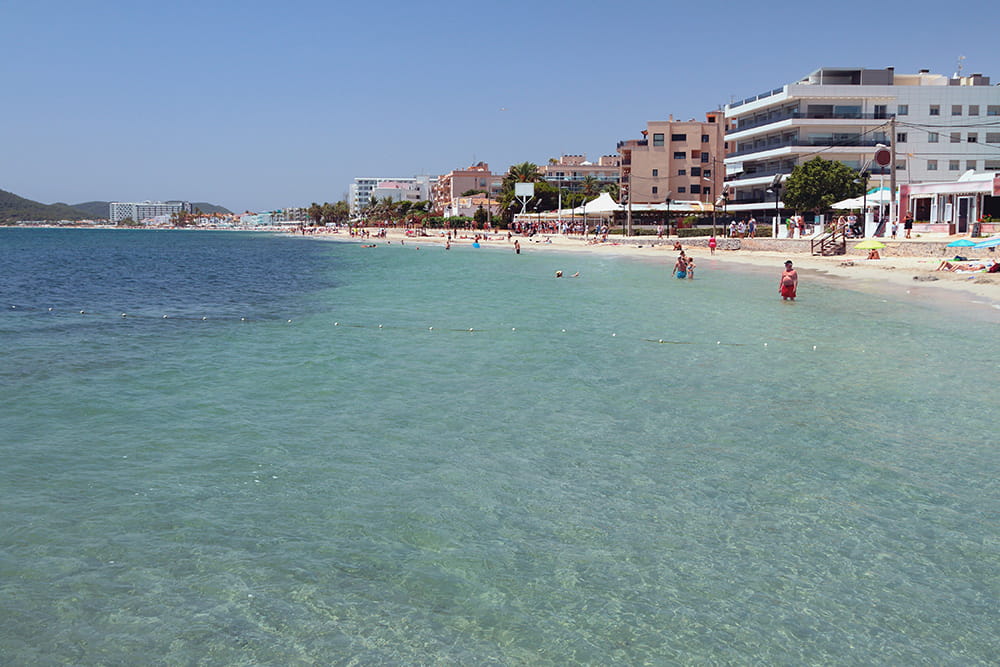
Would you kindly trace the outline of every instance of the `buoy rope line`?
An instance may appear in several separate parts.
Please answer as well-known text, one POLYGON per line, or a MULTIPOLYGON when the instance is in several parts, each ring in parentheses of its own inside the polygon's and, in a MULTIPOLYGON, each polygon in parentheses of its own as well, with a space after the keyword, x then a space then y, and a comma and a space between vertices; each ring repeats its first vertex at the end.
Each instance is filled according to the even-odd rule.
MULTIPOLYGON (((122 320, 172 320, 184 322, 279 322, 283 320, 290 325, 294 320, 278 317, 241 317, 229 316, 217 317, 163 314, 162 316, 121 312, 117 315, 84 309, 76 310, 71 309, 39 308, 10 305, 8 311, 32 312, 45 314, 81 316, 122 320)), ((475 334, 494 334, 504 330, 513 333, 541 333, 547 335, 558 333, 571 335, 581 333, 561 329, 557 332, 550 330, 524 329, 516 327, 505 328, 479 328, 475 327, 463 328, 430 326, 426 327, 377 324, 346 323, 334 321, 333 328, 343 328, 380 330, 441 332, 475 334)), ((670 345, 747 347, 755 344, 743 342, 682 340, 639 337, 640 342, 662 345, 670 345)), ((606 334, 612 337, 618 337, 618 332, 611 331, 606 334)), ((765 342, 761 345, 766 348, 769 344, 765 342)), ((813 345, 811 349, 816 350, 817 346, 813 345)))

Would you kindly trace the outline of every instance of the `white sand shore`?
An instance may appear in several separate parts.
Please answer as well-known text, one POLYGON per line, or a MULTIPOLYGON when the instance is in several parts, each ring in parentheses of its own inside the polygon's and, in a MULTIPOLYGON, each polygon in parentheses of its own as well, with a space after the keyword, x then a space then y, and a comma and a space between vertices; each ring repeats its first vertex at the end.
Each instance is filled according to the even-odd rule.
MULTIPOLYGON (((935 270, 943 256, 891 256, 891 249, 885 249, 881 260, 869 260, 857 255, 822 257, 809 254, 807 245, 800 246, 804 252, 780 252, 764 250, 716 250, 713 256, 706 247, 685 245, 685 239, 663 239, 655 246, 656 239, 640 240, 622 244, 615 243, 591 244, 578 237, 540 234, 531 239, 515 236, 509 241, 506 234, 494 233, 490 239, 482 242, 483 247, 503 247, 513 252, 513 239, 519 240, 522 253, 553 252, 579 252, 608 254, 660 260, 672 266, 677 253, 673 249, 673 241, 680 240, 687 254, 703 261, 701 271, 708 269, 715 261, 773 270, 776 281, 785 259, 792 259, 804 282, 810 277, 836 280, 841 287, 866 291, 885 290, 915 299, 938 300, 944 298, 1000 310, 1000 274, 974 273, 956 273, 935 270)), ((447 238, 435 230, 422 237, 407 237, 403 230, 389 228, 386 238, 351 238, 345 230, 335 234, 317 234, 316 238, 379 244, 403 242, 407 245, 445 244, 447 238)), ((450 241, 453 246, 471 245, 476 233, 462 232, 450 241)), ((979 250, 978 258, 992 258, 994 253, 979 250)), ((565 271, 569 266, 554 266, 565 271)))

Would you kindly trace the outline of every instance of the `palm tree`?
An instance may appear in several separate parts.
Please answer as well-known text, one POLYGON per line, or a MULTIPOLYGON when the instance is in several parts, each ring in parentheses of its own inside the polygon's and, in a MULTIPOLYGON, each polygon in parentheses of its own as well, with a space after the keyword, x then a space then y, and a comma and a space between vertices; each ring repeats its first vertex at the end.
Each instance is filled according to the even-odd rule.
POLYGON ((508 179, 512 182, 538 182, 545 179, 537 164, 529 162, 524 162, 516 165, 513 165, 509 168, 508 173, 504 180, 507 181, 508 179))
POLYGON ((589 175, 581 180, 581 189, 585 196, 590 197, 595 196, 599 193, 600 185, 599 181, 593 176, 589 175))

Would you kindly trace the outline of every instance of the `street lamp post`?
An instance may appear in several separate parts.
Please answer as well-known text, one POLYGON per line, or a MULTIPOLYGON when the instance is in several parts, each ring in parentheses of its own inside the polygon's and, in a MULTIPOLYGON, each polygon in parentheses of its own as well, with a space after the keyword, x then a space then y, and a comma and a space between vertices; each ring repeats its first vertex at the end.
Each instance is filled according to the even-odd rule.
POLYGON ((670 209, 672 198, 672 191, 668 191, 665 201, 667 209, 667 235, 670 236, 670 209))
POLYGON ((777 238, 777 229, 780 221, 779 206, 779 202, 781 186, 780 182, 774 182, 766 191, 775 195, 775 209, 774 226, 772 232, 772 237, 777 238))

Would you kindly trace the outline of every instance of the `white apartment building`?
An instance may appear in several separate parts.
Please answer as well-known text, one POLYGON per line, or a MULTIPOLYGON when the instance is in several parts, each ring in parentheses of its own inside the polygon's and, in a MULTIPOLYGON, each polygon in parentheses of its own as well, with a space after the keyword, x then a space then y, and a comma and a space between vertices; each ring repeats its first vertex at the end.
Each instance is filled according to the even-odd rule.
POLYGON ((155 218, 159 216, 169 216, 182 211, 192 213, 192 207, 189 202, 181 201, 156 202, 146 201, 142 202, 110 202, 109 221, 115 225, 128 218, 137 223, 155 218))
POLYGON ((427 175, 420 175, 412 178, 394 177, 378 177, 356 178, 349 188, 348 202, 351 216, 355 217, 370 204, 373 197, 377 200, 389 197, 395 201, 428 201, 432 199, 432 189, 436 179, 427 175))
POLYGON ((890 67, 883 69, 849 68, 820 68, 799 81, 725 106, 727 154, 725 161, 730 211, 775 210, 775 197, 767 190, 776 177, 786 177, 795 166, 816 157, 840 161, 855 169, 866 168, 871 175, 869 185, 889 184, 889 167, 881 168, 871 161, 877 144, 895 144, 897 185, 957 178, 968 170, 1000 170, 1000 89, 980 74, 946 76, 921 70, 916 74, 898 74, 890 67))

